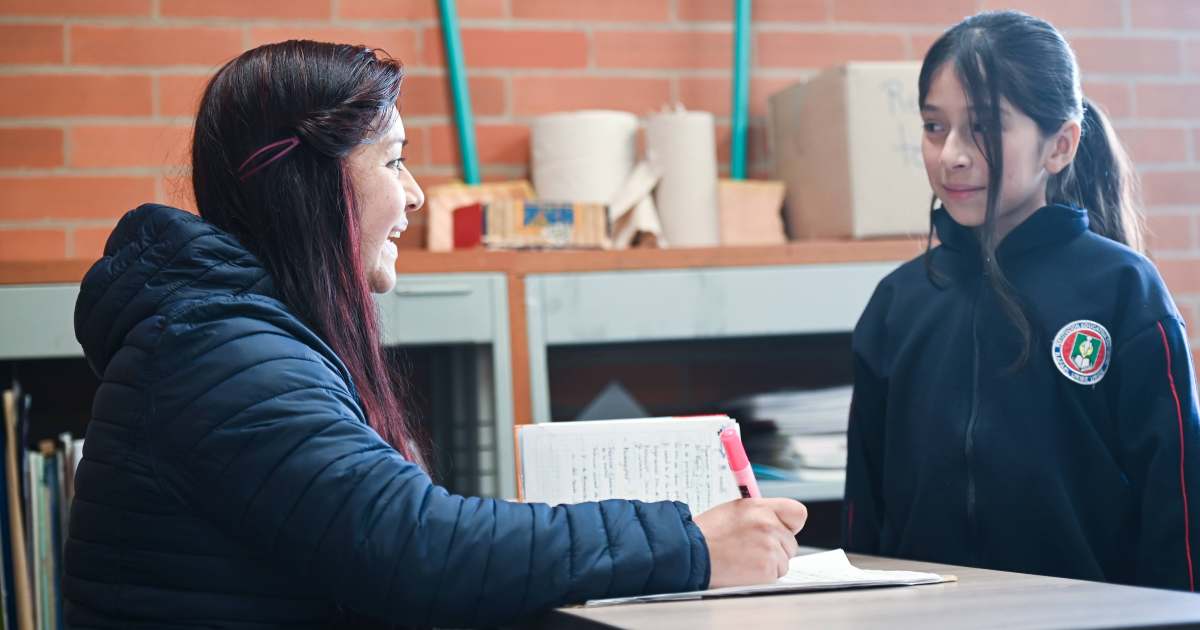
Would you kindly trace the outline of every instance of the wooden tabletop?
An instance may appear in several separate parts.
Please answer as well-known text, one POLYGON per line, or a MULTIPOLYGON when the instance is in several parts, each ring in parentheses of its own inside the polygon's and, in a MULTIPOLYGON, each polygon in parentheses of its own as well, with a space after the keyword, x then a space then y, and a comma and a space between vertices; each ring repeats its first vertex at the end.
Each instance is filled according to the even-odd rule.
POLYGON ((1039 629, 1188 627, 1200 627, 1200 594, 1139 588, 849 554, 853 564, 861 568, 914 570, 956 575, 958 582, 919 586, 803 593, 693 601, 622 605, 609 607, 559 609, 541 618, 537 628, 652 628, 656 630, 697 630, 709 628, 764 630, 775 628, 867 629, 932 628, 990 629, 1035 628, 1039 629))
MULTIPOLYGON (((472 272, 496 272, 516 274, 675 268, 764 266, 905 260, 920 254, 923 243, 917 240, 877 240, 873 241, 809 241, 770 246, 624 250, 618 251, 507 251, 465 250, 443 253, 414 250, 401 250, 397 265, 398 272, 404 274, 472 272)), ((78 283, 94 261, 87 260, 0 262, 0 284, 78 283)))

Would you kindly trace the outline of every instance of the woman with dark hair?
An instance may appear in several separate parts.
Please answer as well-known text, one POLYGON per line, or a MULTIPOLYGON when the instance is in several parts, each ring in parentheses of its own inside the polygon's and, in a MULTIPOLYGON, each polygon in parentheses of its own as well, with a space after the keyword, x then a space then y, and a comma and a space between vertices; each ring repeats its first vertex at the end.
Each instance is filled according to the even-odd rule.
POLYGON ((1200 417, 1183 320, 1153 264, 1143 254, 1134 172, 1102 111, 1082 95, 1075 56, 1061 34, 1047 22, 1018 12, 987 12, 969 18, 946 31, 927 52, 919 78, 919 102, 924 122, 923 155, 934 198, 931 227, 941 244, 882 280, 854 332, 855 378, 843 542, 856 551, 1050 575, 1194 590, 1197 555, 1190 541, 1199 519, 1187 496, 1200 496, 1200 417))
POLYGON ((370 292, 389 291, 395 283, 396 238, 424 199, 404 162, 405 129, 396 107, 403 75, 398 63, 363 47, 294 41, 251 49, 219 70, 203 94, 193 140, 193 184, 200 217, 159 205, 144 205, 123 217, 82 285, 75 316, 77 336, 102 383, 97 393, 72 508, 64 584, 69 625, 80 628, 183 627, 263 628, 389 625, 492 625, 584 599, 772 581, 785 571, 807 512, 798 502, 779 499, 733 501, 693 518, 683 503, 612 501, 555 507, 449 495, 431 481, 423 466, 425 447, 402 405, 401 387, 383 359, 370 292))

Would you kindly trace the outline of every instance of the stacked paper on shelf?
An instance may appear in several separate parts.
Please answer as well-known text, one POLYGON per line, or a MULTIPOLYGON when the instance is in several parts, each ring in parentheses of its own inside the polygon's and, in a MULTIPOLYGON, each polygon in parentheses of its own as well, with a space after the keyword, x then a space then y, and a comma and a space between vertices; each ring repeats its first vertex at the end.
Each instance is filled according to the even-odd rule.
POLYGON ((726 406, 731 415, 746 425, 745 440, 752 463, 780 469, 796 480, 807 481, 838 481, 844 478, 847 453, 846 437, 852 388, 847 386, 820 390, 784 391, 753 395, 735 400, 726 406))

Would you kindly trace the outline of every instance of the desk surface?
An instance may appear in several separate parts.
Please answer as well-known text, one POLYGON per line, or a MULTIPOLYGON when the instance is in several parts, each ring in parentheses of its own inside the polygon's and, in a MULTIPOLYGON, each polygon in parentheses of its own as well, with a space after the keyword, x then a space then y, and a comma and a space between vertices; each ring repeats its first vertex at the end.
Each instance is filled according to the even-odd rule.
POLYGON ((656 630, 699 630, 707 628, 739 628, 743 630, 766 630, 772 628, 871 629, 918 628, 1030 628, 1049 629, 1086 628, 1200 627, 1200 595, 1185 593, 889 559, 850 554, 854 566, 870 569, 907 569, 957 575, 959 582, 922 586, 817 592, 679 602, 637 604, 590 609, 576 608, 555 610, 541 619, 541 628, 652 628, 656 630))

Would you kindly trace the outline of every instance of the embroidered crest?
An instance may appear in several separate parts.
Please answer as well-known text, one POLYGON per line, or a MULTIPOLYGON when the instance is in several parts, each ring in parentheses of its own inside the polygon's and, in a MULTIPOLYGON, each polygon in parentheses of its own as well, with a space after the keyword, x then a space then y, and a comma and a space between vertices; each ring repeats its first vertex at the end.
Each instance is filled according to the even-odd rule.
POLYGON ((1098 383, 1104 376, 1108 368, 1112 350, 1110 334, 1100 323, 1088 320, 1076 320, 1065 325, 1055 337, 1052 348, 1052 357, 1059 371, 1070 380, 1083 385, 1092 385, 1098 383))

